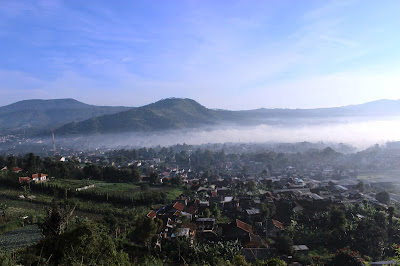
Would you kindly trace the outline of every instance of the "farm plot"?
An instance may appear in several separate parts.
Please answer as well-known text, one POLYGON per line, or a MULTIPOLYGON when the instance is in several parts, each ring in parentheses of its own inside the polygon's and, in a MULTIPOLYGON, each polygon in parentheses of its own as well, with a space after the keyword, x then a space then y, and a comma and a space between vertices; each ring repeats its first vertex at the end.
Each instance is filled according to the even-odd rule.
POLYGON ((21 227, 15 230, 0 235, 0 250, 6 252, 19 249, 25 247, 32 245, 40 241, 44 237, 39 229, 37 225, 26 225, 28 226, 21 227))

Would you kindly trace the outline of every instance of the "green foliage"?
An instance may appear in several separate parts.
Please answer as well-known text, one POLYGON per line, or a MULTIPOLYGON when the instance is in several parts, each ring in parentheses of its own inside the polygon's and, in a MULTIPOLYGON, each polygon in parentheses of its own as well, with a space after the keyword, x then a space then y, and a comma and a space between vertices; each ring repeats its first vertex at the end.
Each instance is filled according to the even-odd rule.
POLYGON ((255 264, 258 266, 287 266, 286 262, 280 259, 275 258, 271 258, 271 259, 264 261, 262 261, 255 264))
POLYGON ((390 196, 388 192, 386 191, 382 191, 377 193, 376 193, 375 197, 377 201, 378 200, 381 203, 388 204, 390 201, 390 196))
POLYGON ((158 172, 152 172, 150 175, 150 183, 154 185, 159 184, 160 184, 160 180, 158 172))
POLYGON ((129 238, 134 242, 139 243, 147 243, 155 234, 160 232, 162 228, 162 221, 158 219, 151 219, 147 217, 143 216, 136 221, 135 226, 136 226, 134 230, 129 234, 129 238))
POLYGON ((357 225, 356 229, 351 233, 353 238, 351 245, 352 250, 358 250, 361 254, 370 256, 374 259, 381 259, 384 253, 384 249, 386 245, 387 239, 387 231, 383 228, 378 225, 375 220, 369 219, 362 219, 357 225))
POLYGON ((363 182, 360 182, 357 184, 357 188, 360 192, 364 192, 365 188, 365 186, 363 182))
POLYGON ((125 132, 151 131, 191 127, 209 124, 214 124, 223 114, 220 112, 208 109, 194 101, 190 99, 166 99, 152 104, 111 115, 100 116, 80 122, 67 124, 58 131, 68 134, 73 134, 125 132))
POLYGON ((0 252, 0 266, 5 266, 16 265, 16 260, 12 258, 11 253, 6 253, 0 252))
POLYGON ((260 208, 262 219, 268 219, 272 217, 275 213, 276 212, 276 208, 274 204, 272 204, 261 202, 260 204, 260 208))
POLYGON ((289 236, 285 235, 286 236, 278 236, 275 241, 275 246, 279 253, 284 254, 288 255, 292 253, 293 249, 293 242, 291 238, 289 236))
POLYGON ((147 255, 137 263, 135 264, 142 266, 163 266, 164 264, 162 260, 156 257, 149 255, 147 255))
POLYGON ((58 236, 64 232, 67 228, 71 217, 75 209, 76 205, 72 206, 67 203, 63 202, 53 202, 51 207, 48 210, 47 216, 41 225, 43 233, 46 237, 54 237, 58 236))
POLYGON ((345 216, 345 212, 342 210, 338 208, 334 207, 332 207, 329 214, 329 225, 332 230, 338 230, 342 232, 345 231, 347 223, 347 220, 345 216))
POLYGON ((144 192, 149 190, 150 189, 148 184, 140 184, 140 188, 142 192, 143 191, 144 192))
POLYGON ((84 220, 75 225, 73 229, 60 235, 55 238, 46 238, 46 240, 43 244, 43 256, 49 258, 54 264, 67 265, 130 265, 128 255, 121 251, 117 252, 115 245, 105 228, 96 223, 84 220))
POLYGON ((349 250, 351 249, 346 248, 345 249, 341 249, 337 250, 333 257, 331 261, 328 262, 328 265, 333 266, 339 266, 343 265, 350 266, 363 266, 364 262, 361 257, 359 253, 349 250))
POLYGON ((186 262, 190 264, 207 265, 224 265, 229 259, 235 265, 248 265, 244 259, 244 257, 240 255, 241 247, 239 240, 233 241, 219 242, 215 244, 197 243, 191 244, 188 240, 184 239, 178 241, 177 245, 178 245, 177 249, 180 251, 180 255, 186 262))
POLYGON ((244 256, 242 255, 235 255, 232 262, 234 264, 232 265, 239 266, 249 266, 252 264, 247 263, 244 256))

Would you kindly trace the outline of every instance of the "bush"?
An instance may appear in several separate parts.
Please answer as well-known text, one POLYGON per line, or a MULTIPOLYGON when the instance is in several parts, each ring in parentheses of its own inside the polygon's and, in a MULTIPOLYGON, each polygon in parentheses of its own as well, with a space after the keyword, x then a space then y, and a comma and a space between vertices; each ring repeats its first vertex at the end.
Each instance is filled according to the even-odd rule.
POLYGON ((337 250, 332 259, 328 264, 328 265, 335 266, 343 265, 350 266, 363 266, 364 262, 361 257, 359 253, 352 251, 348 248, 344 248, 346 249, 341 249, 337 250))

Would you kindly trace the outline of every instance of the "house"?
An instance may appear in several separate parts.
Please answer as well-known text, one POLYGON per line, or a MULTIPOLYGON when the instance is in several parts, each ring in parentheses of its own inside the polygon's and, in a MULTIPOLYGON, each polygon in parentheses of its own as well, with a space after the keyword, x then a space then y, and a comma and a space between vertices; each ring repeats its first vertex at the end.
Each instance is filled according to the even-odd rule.
POLYGON ((31 179, 30 177, 19 177, 19 183, 29 182, 31 179))
POLYGON ((18 167, 13 167, 13 171, 16 173, 18 173, 22 171, 22 169, 18 167))
POLYGON ((181 202, 177 201, 173 206, 173 208, 177 210, 182 211, 185 209, 186 206, 187 205, 181 202))
POLYGON ((295 207, 291 210, 295 213, 297 213, 302 211, 303 209, 303 207, 296 201, 294 201, 295 205, 295 207))
POLYGON ((257 235, 252 233, 248 233, 247 236, 242 239, 242 244, 243 248, 255 248, 268 247, 268 245, 261 237, 257 235))
POLYGON ((215 229, 216 223, 214 218, 197 218, 195 222, 196 224, 196 228, 201 232, 207 231, 211 231, 215 229))
MULTIPOLYGON (((276 220, 272 219, 272 229, 269 229, 268 231, 268 235, 271 237, 275 237, 282 236, 284 232, 285 228, 283 224, 280 222, 276 220)), ((271 228, 270 226, 269 228, 271 228)))
POLYGON ((36 181, 34 182, 37 183, 39 182, 39 174, 33 174, 32 177, 32 181, 36 181))
POLYGON ((172 238, 176 237, 189 238, 190 236, 190 229, 188 228, 177 228, 175 232, 171 236, 172 238))
POLYGON ((294 244, 293 249, 296 253, 296 255, 303 254, 307 257, 308 256, 309 248, 305 245, 295 245, 294 244))
POLYGON ((239 220, 240 219, 236 219, 236 220, 227 225, 223 228, 223 234, 227 241, 228 240, 233 240, 237 239, 241 240, 247 238, 249 233, 253 233, 253 229, 252 226, 239 220))
POLYGON ((47 174, 43 174, 42 173, 38 174, 33 174, 32 177, 32 181, 36 182, 34 183, 46 182, 47 180, 47 174))
POLYGON ((47 174, 43 174, 41 173, 39 178, 39 182, 43 182, 47 181, 47 177, 48 175, 47 174))
POLYGON ((151 210, 146 216, 151 219, 155 219, 157 215, 157 213, 153 210, 151 210))

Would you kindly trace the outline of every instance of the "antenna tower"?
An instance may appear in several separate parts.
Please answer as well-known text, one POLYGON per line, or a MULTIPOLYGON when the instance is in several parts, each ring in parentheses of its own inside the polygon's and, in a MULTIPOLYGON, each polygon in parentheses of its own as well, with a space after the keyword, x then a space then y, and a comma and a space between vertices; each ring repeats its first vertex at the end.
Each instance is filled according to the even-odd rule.
POLYGON ((53 147, 53 153, 55 157, 56 154, 56 147, 54 135, 54 129, 52 129, 52 133, 53 147))

